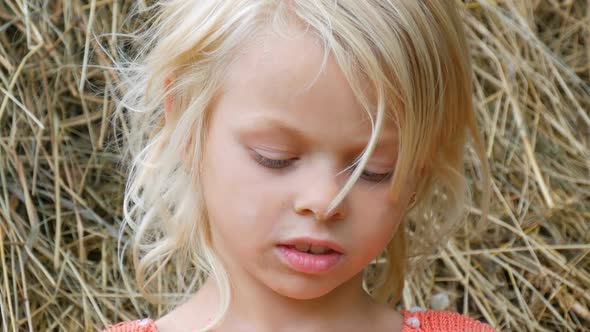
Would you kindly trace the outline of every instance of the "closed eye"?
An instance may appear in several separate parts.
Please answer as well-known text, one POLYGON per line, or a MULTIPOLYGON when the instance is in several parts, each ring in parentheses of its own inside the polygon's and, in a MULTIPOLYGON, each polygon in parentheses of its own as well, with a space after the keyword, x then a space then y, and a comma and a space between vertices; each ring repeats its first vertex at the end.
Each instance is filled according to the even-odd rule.
MULTIPOLYGON (((293 161, 297 160, 300 158, 285 159, 281 159, 277 160, 264 157, 258 153, 254 153, 254 158, 256 162, 266 168, 275 169, 280 169, 285 168, 291 165, 293 161)), ((362 174, 362 178, 368 181, 373 182, 379 182, 390 179, 393 174, 393 171, 386 173, 376 173, 365 171, 362 174)))

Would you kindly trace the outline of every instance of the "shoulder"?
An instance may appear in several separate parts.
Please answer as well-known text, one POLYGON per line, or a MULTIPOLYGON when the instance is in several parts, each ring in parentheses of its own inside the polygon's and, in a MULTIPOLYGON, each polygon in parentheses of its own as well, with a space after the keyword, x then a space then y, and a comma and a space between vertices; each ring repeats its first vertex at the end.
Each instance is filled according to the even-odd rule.
POLYGON ((140 319, 132 321, 128 321, 120 322, 114 325, 109 326, 107 329, 101 332, 159 332, 153 320, 149 318, 143 318, 145 319, 140 319))
POLYGON ((476 332, 495 332, 495 330, 489 325, 472 318, 460 314, 455 312, 432 310, 425 310, 419 307, 415 307, 409 310, 400 311, 403 317, 403 325, 402 332, 426 332, 430 331, 445 332, 459 331, 476 332))

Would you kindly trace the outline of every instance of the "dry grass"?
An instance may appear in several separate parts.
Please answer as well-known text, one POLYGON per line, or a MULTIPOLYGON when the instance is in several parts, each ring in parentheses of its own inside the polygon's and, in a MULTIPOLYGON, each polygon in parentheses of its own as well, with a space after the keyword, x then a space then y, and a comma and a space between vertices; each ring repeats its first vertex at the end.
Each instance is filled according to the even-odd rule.
MULTIPOLYGON (((418 305, 456 310, 489 322, 500 331, 590 331, 590 75, 590 10, 588 0, 465 0, 467 25, 474 58, 476 81, 475 95, 479 121, 483 129, 493 173, 493 198, 489 226, 483 239, 467 240, 479 212, 477 206, 469 206, 470 221, 432 260, 424 274, 408 282, 402 304, 406 307, 418 305), (450 299, 448 306, 444 303, 445 293, 450 299)), ((124 175, 118 165, 119 155, 107 146, 112 132, 107 118, 112 110, 108 92, 99 98, 93 91, 116 79, 114 74, 94 66, 110 64, 104 54, 93 43, 92 31, 97 34, 120 31, 130 3, 142 5, 141 1, 41 1, 7 0, 0 2, 0 222, 0 306, 2 331, 98 330, 110 322, 146 316, 158 317, 163 308, 150 305, 125 287, 115 264, 117 234, 121 211, 124 175)), ((112 51, 119 41, 112 37, 100 37, 101 44, 112 51)), ((474 195, 477 200, 479 190, 475 181, 474 195)))

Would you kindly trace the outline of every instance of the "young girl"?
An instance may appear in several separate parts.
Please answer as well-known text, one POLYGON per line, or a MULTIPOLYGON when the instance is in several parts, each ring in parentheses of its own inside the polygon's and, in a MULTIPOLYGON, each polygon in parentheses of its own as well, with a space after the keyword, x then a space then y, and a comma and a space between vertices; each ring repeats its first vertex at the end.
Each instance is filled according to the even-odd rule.
MULTIPOLYGON (((348 0, 173 0, 157 4, 150 25, 143 26, 138 57, 121 71, 122 97, 117 118, 123 118, 127 142, 133 158, 125 198, 125 220, 134 232, 133 251, 137 283, 148 300, 164 294, 162 278, 184 293, 173 310, 156 320, 146 318, 112 325, 106 331, 494 331, 491 326, 455 313, 414 308, 398 312, 393 310, 401 296, 404 278, 413 266, 408 258, 427 252, 456 228, 466 196, 466 183, 462 168, 466 135, 472 134, 481 161, 484 187, 488 188, 489 175, 472 109, 470 60, 463 29, 454 1, 348 0)), ((483 196, 485 213, 488 189, 483 196)))

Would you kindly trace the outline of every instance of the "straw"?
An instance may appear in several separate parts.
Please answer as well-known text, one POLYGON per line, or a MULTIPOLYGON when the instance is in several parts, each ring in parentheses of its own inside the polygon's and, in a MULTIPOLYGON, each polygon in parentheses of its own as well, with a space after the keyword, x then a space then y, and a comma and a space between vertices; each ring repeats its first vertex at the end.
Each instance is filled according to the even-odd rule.
MULTIPOLYGON (((469 150, 466 170, 473 187, 473 200, 466 207, 469 214, 467 222, 454 237, 429 259, 428 269, 408 279, 399 309, 417 305, 459 312, 490 323, 499 331, 590 331, 590 6, 587 0, 557 1, 463 0, 464 18, 473 56, 475 105, 493 175, 491 210, 484 237, 470 237, 477 228, 480 191, 475 153, 469 150)), ((110 65, 109 58, 95 43, 95 38, 112 52, 120 41, 112 32, 127 32, 142 22, 125 20, 131 2, 92 0, 86 4, 79 0, 45 1, 5 0, 0 6, 0 331, 100 330, 108 323, 164 314, 164 308, 143 300, 130 280, 123 279, 116 263, 118 227, 122 217, 122 193, 126 176, 119 167, 120 157, 116 149, 109 148, 113 133, 108 117, 113 109, 110 92, 96 95, 105 85, 118 81, 116 73, 100 68, 110 65)), ((125 263, 126 273, 133 276, 132 264, 125 263)), ((163 290, 175 286, 162 279, 163 290)))

